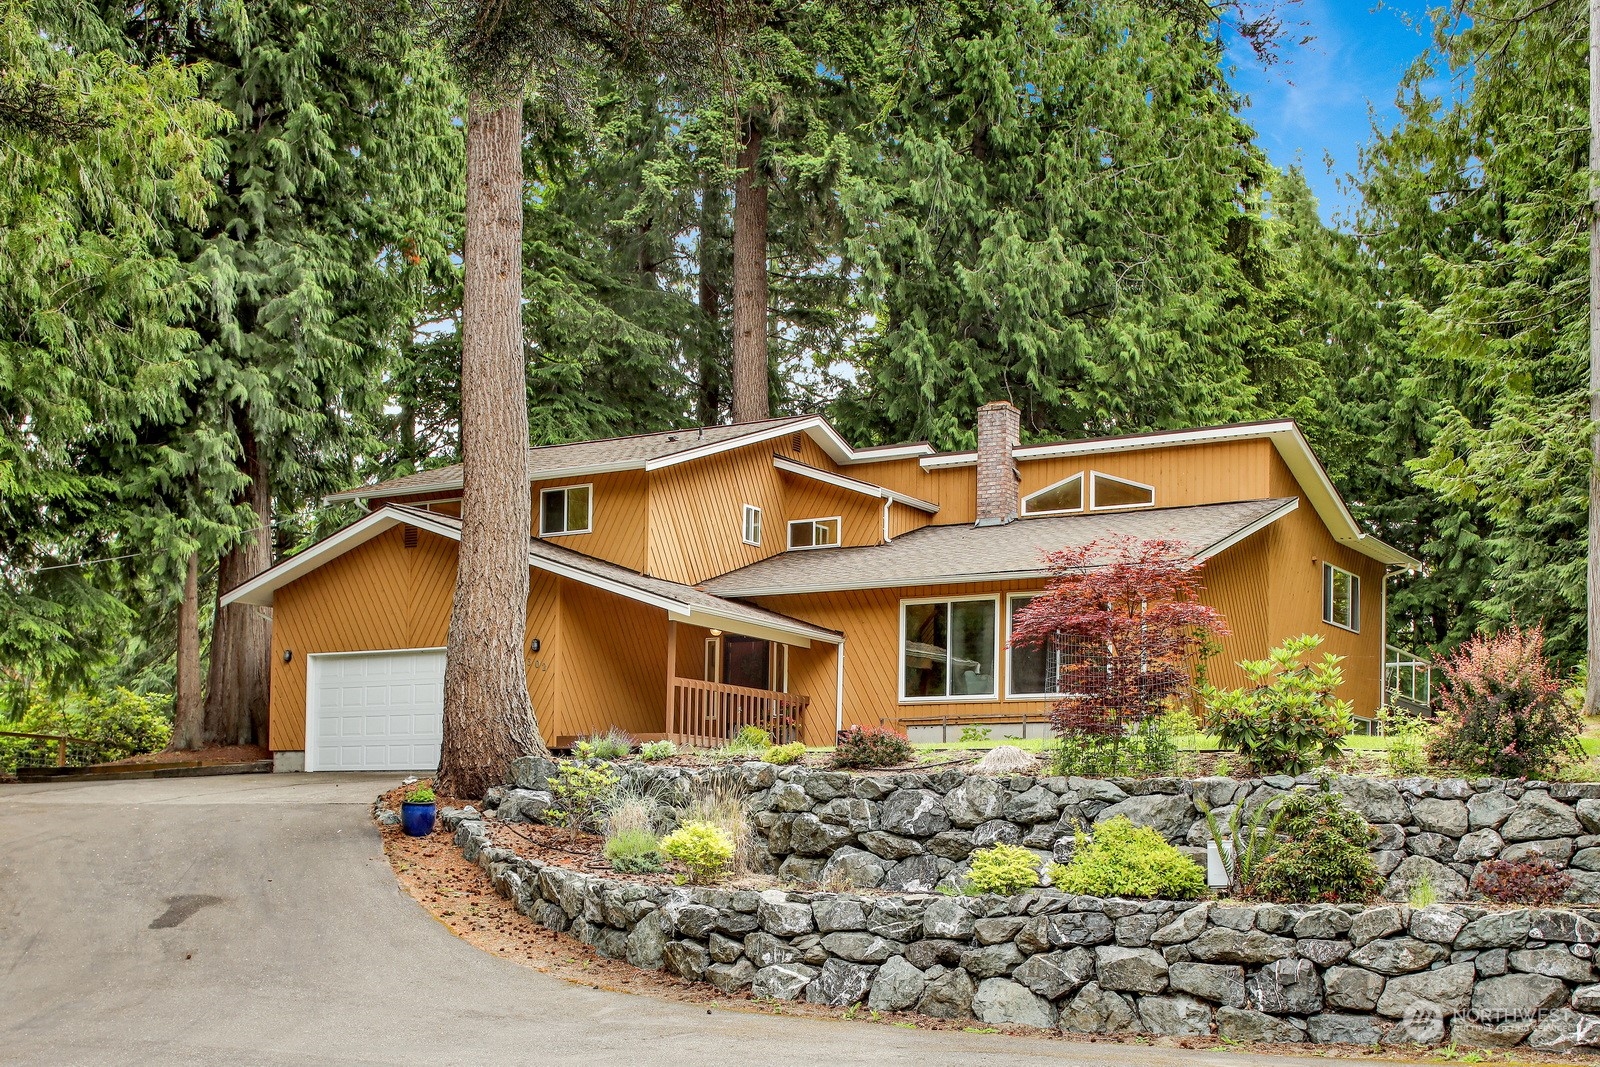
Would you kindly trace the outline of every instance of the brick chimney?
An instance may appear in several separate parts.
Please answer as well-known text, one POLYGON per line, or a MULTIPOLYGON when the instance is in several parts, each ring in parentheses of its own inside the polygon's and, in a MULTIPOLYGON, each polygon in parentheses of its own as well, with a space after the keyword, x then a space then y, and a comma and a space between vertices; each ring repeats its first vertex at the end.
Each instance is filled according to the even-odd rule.
POLYGON ((980 406, 977 415, 977 477, 976 526, 988 526, 1008 523, 1018 517, 1018 485, 1020 477, 1015 464, 1013 451, 1020 441, 1020 411, 1008 401, 995 401, 980 406))

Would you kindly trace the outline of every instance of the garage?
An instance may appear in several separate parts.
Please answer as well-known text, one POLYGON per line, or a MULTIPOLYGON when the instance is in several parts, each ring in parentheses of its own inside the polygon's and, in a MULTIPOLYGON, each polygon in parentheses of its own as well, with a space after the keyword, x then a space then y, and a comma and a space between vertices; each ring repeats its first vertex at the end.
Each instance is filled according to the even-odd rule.
POLYGON ((438 765, 441 744, 445 653, 442 649, 308 655, 306 771, 434 770, 438 765))

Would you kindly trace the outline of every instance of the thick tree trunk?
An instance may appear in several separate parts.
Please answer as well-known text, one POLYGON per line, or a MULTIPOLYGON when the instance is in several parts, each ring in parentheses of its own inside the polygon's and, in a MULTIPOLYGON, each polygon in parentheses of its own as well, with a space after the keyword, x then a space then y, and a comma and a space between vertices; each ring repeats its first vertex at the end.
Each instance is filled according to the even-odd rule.
POLYGON ((246 410, 234 415, 243 454, 243 471, 249 479, 242 496, 256 517, 256 526, 245 541, 225 553, 219 562, 217 607, 214 617, 203 727, 206 743, 225 745, 267 743, 271 639, 271 618, 265 609, 248 603, 222 607, 219 597, 271 565, 271 492, 268 474, 246 410))
MULTIPOLYGON (((1589 162, 1590 180, 1590 329, 1589 384, 1591 421, 1600 425, 1600 0, 1589 0, 1589 94, 1591 137, 1589 162)), ((1595 432, 1591 444, 1587 552, 1587 683, 1584 710, 1593 715, 1600 707, 1600 432, 1595 432)))
POLYGON ((754 119, 745 119, 745 140, 738 157, 739 174, 736 179, 733 227, 732 394, 733 422, 740 423, 769 417, 769 377, 767 339, 768 287, 767 238, 768 214, 768 185, 760 169, 762 134, 754 119))
POLYGON ((709 186, 702 191, 697 273, 697 301, 701 317, 699 325, 701 338, 696 403, 697 418, 702 425, 714 424, 720 419, 724 374, 721 323, 722 294, 719 285, 724 258, 719 243, 725 206, 725 190, 719 186, 709 186))
POLYGON ((200 667, 200 643, 198 621, 198 553, 191 553, 187 562, 183 594, 177 622, 176 676, 173 729, 168 749, 193 750, 203 746, 204 709, 200 667))
POLYGON ((464 473, 458 572, 449 631, 444 700, 443 743, 437 784, 444 795, 476 799, 489 787, 504 782, 509 762, 524 754, 545 752, 527 689, 525 657, 531 506, 528 466, 528 422, 521 314, 522 214, 522 106, 519 98, 490 111, 477 96, 469 102, 461 380, 461 451, 464 473))

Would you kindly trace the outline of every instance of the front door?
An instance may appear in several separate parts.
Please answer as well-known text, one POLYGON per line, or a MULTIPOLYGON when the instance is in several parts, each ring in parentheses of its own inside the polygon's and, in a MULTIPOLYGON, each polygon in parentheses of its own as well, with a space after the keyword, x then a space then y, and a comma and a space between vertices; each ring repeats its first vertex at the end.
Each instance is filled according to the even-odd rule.
POLYGON ((760 689, 771 689, 771 660, 770 641, 731 634, 723 637, 723 660, 722 681, 727 684, 760 689))

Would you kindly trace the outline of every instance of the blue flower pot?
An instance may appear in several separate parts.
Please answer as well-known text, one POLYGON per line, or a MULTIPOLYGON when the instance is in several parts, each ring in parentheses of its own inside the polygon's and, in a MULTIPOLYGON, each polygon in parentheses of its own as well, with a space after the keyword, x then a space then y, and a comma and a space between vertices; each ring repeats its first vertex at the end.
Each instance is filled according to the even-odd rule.
POLYGON ((405 834, 415 837, 423 837, 429 835, 434 829, 436 818, 436 803, 417 803, 401 802, 401 821, 405 834))

